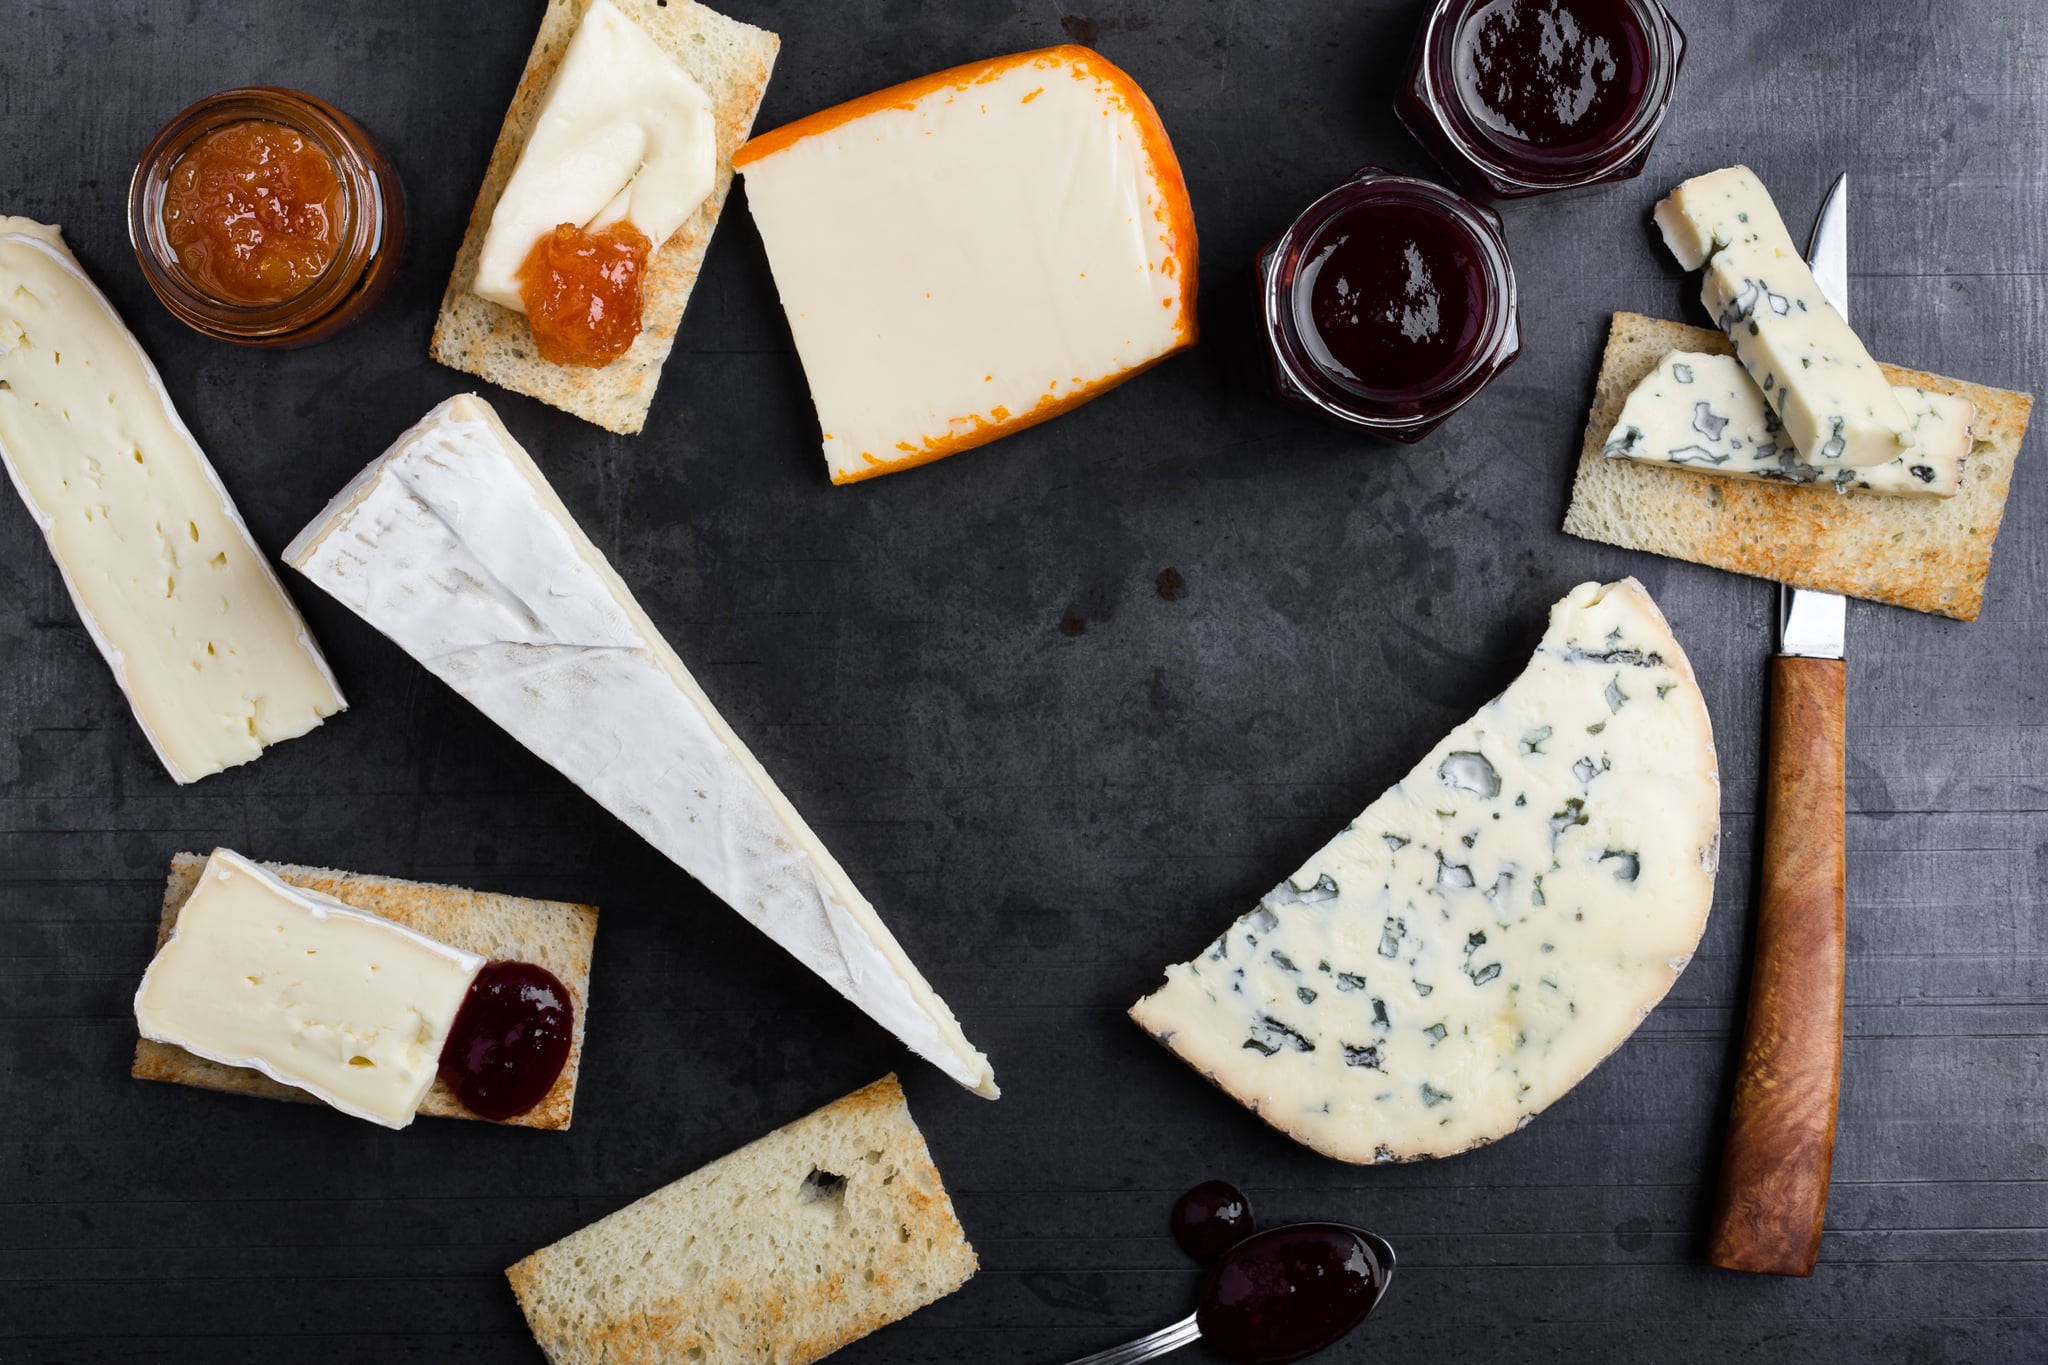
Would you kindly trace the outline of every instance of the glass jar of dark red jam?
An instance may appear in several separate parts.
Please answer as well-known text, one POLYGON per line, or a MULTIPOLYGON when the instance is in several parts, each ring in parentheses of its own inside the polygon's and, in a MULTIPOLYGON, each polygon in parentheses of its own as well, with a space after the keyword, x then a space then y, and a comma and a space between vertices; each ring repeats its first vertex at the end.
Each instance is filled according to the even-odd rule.
POLYGON ((338 109, 312 96, 281 88, 255 87, 225 91, 192 105, 170 121, 145 149, 130 183, 128 210, 130 239, 144 274, 160 301, 183 322, 209 336, 252 346, 289 348, 322 341, 361 318, 387 291, 399 271, 405 240, 405 203, 397 172, 362 128, 338 109))
POLYGON ((1520 350, 1515 277, 1499 219, 1492 211, 1436 184, 1369 167, 1312 204, 1262 255, 1258 264, 1263 318, 1274 382, 1281 397, 1396 440, 1417 441, 1432 431, 1517 358, 1520 350))
POLYGON ((1394 107, 1402 122, 1453 178, 1476 193, 1503 200, 1632 178, 1641 172, 1668 110, 1684 51, 1685 35, 1657 0, 1436 0, 1422 29, 1394 107))

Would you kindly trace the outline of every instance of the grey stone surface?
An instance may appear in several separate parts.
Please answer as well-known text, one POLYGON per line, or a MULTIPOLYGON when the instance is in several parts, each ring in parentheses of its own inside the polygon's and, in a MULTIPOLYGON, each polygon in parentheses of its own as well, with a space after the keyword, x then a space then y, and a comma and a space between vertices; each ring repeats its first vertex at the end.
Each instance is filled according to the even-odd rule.
MULTIPOLYGON (((786 40, 762 127, 944 64, 1091 34, 1151 92, 1182 156, 1201 226, 1204 344, 1058 422, 924 470, 833 489, 758 238, 735 198, 644 436, 618 439, 510 394, 489 394, 731 720, 835 850, 994 1061, 1007 1096, 992 1107, 942 1080, 381 638, 313 590, 294 587, 354 703, 348 715, 246 767, 176 790, 140 738, 18 502, 0 498, 0 1362, 537 1361, 500 1272, 510 1261, 809 1108, 898 1067, 984 1267, 966 1290, 842 1355, 847 1362, 1063 1361, 1181 1315, 1199 1280, 1165 1234, 1171 1199, 1209 1176, 1243 1184, 1267 1221, 1326 1216, 1366 1223, 1398 1244, 1404 1269, 1382 1312, 1331 1360, 2039 1360, 2048 1356, 2048 570, 2040 451, 2027 450, 1977 624, 1851 604, 1849 1015, 1836 1181, 1820 1271, 1802 1283, 1709 1271, 1700 1251, 1743 987, 1771 587, 1564 538, 1557 529, 1609 311, 1695 317, 1694 294, 1645 229, 1652 201, 1681 176, 1746 159, 1799 221, 1841 169, 1855 178, 1854 312, 1880 358, 2013 388, 2048 389, 2048 11, 2035 0, 1674 0, 1693 41, 1673 119, 1641 181, 1505 210, 1522 282, 1526 353, 1472 408, 1414 450, 1377 446, 1266 398, 1250 330, 1249 259, 1308 200, 1363 162, 1431 173, 1389 110, 1420 3, 1105 0, 1076 14, 1019 0, 725 0, 786 40), (1144 1038, 1120 1013, 1519 669, 1549 603, 1577 581, 1635 573, 1657 596, 1699 668, 1721 745, 1727 854, 1700 956, 1635 1040, 1523 1135, 1426 1166, 1352 1170, 1291 1146, 1144 1038), (258 856, 592 901, 604 907, 577 1123, 566 1136, 429 1121, 395 1135, 332 1114, 129 1081, 130 995, 148 956, 167 856, 223 842, 258 856)), ((430 318, 541 3, 7 0, 0 44, 0 209, 59 222, 147 345, 264 546, 275 552, 389 438, 468 380, 425 359, 430 318), (244 82, 295 85, 338 102, 383 138, 407 179, 418 232, 400 292, 363 327, 321 348, 267 356, 196 338, 152 301, 126 246, 121 203, 136 153, 190 99, 244 82)))

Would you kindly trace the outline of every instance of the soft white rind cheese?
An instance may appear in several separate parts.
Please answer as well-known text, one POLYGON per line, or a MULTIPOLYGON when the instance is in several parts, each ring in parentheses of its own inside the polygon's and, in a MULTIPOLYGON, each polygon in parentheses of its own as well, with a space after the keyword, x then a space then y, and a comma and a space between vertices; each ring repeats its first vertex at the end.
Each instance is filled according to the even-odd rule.
POLYGON ((1525 672, 1195 960, 1167 968, 1165 985, 1131 1009, 1138 1024, 1274 1126, 1323 1154, 1360 1164, 1450 1155, 1514 1132, 1576 1084, 1636 1028, 1684 969, 1705 927, 1717 858, 1719 785, 1709 719, 1687 659, 1639 583, 1582 584, 1553 609, 1549 629, 1525 672))
POLYGON ((483 959, 317 893, 292 886, 229 849, 215 850, 166 942, 146 971, 133 1003, 141 1035, 227 1065, 254 1068, 350 1114, 394 1129, 408 1126, 435 1077, 443 1045, 483 959))
POLYGON ((1674 256, 1688 269, 1704 265, 1702 303, 1732 340, 1737 354, 1776 411, 1806 463, 1860 468, 1889 463, 1912 444, 1911 424, 1878 365, 1838 311, 1826 300, 1765 189, 1747 167, 1737 166, 1688 180, 1657 206, 1653 214, 1674 256))
POLYGON ((606 560, 582 533, 534 463, 481 399, 463 394, 436 408, 358 476, 287 550, 285 559, 395 642, 921 1055, 981 1094, 996 1095, 991 1069, 844 871, 710 702, 606 560))
POLYGON ((848 482, 951 454, 1063 410, 1193 341, 1194 231, 1177 165, 1147 101, 1130 79, 1095 53, 1067 46, 939 73, 757 138, 734 158, 746 179, 748 205, 763 239, 819 417, 826 461, 834 482, 848 482))
POLYGON ((146 736, 173 778, 183 784, 255 758, 270 744, 303 734, 346 706, 339 688, 267 558, 255 543, 212 466, 177 413, 153 366, 111 305, 81 270, 54 227, 0 216, 0 460, 42 531, 85 626, 112 669, 146 736))
POLYGON ((548 88, 531 134, 496 207, 481 252, 472 292, 518 312, 526 311, 517 274, 537 240, 564 222, 592 230, 628 220, 658 249, 695 211, 713 189, 716 165, 714 110, 705 90, 609 0, 592 0, 548 88))
POLYGON ((1892 391, 1913 424, 1914 445, 1889 463, 1863 468, 1811 465, 1802 460, 1760 390, 1737 359, 1726 355, 1673 351, 1631 391, 1602 452, 1611 457, 1678 466, 1716 476, 1801 484, 1827 484, 1843 492, 1867 492, 1896 496, 1952 497, 1961 487, 1965 458, 1972 448, 1975 407, 1967 398, 1896 385, 1892 391))

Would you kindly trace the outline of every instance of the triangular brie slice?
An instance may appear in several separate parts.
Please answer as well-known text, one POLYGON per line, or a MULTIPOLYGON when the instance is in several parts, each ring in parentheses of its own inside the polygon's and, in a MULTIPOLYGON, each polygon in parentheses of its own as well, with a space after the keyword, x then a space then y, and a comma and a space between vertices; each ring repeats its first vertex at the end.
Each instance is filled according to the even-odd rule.
POLYGON ((351 482, 285 552, 285 560, 376 627, 917 1052, 964 1085, 995 1097, 992 1071, 858 889, 713 706, 606 560, 577 525, 532 460, 480 398, 464 394, 439 405, 351 482))
POLYGON ((1580 586, 1554 607, 1547 632, 1525 672, 1195 960, 1168 968, 1166 984, 1130 1011, 1141 1026, 1272 1125, 1323 1154, 1357 1163, 1413 1160, 1459 1152, 1514 1132, 1569 1090, 1634 1031, 1682 972, 1705 929, 1717 859, 1719 782, 1708 714, 1688 661, 1647 593, 1633 580, 1580 586))

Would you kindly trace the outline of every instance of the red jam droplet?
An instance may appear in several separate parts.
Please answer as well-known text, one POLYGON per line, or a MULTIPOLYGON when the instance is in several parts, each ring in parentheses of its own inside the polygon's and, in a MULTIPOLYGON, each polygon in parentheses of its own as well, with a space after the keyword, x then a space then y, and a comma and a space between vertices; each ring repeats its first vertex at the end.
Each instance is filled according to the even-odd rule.
POLYGON ((1478 348, 1486 315, 1487 277, 1479 246, 1461 224, 1424 201, 1407 197, 1362 201, 1330 218, 1306 246, 1293 290, 1294 321, 1309 361, 1337 386, 1371 400, 1398 403, 1422 399, 1458 377, 1478 348))
POLYGON ((1474 122, 1506 151, 1543 158, 1570 159, 1608 144, 1635 118, 1644 101, 1652 67, 1649 38, 1629 0, 1494 0, 1474 8, 1456 34, 1454 64, 1457 96, 1474 122))
POLYGON ((466 1108, 487 1119, 504 1120, 529 1112, 548 1094, 566 1063, 572 1041, 573 1007, 569 992, 558 978, 538 965, 520 962, 492 962, 484 966, 474 979, 442 1050, 438 1075, 466 1108))
POLYGON ((1332 1344, 1362 1321, 1376 1303, 1379 1263, 1365 1239, 1356 1229, 1329 1223, 1307 1223, 1276 1228, 1250 1238, 1231 1249, 1211 1273, 1203 1291, 1197 1317, 1203 1341, 1239 1365, 1276 1365, 1297 1360, 1332 1344))
POLYGON ((1253 1232, 1254 1224, 1249 1199, 1234 1186, 1222 1181, 1209 1181, 1195 1187, 1182 1196, 1174 1207, 1171 1226, 1176 1243, 1193 1259, 1204 1264, 1214 1261, 1253 1232))

